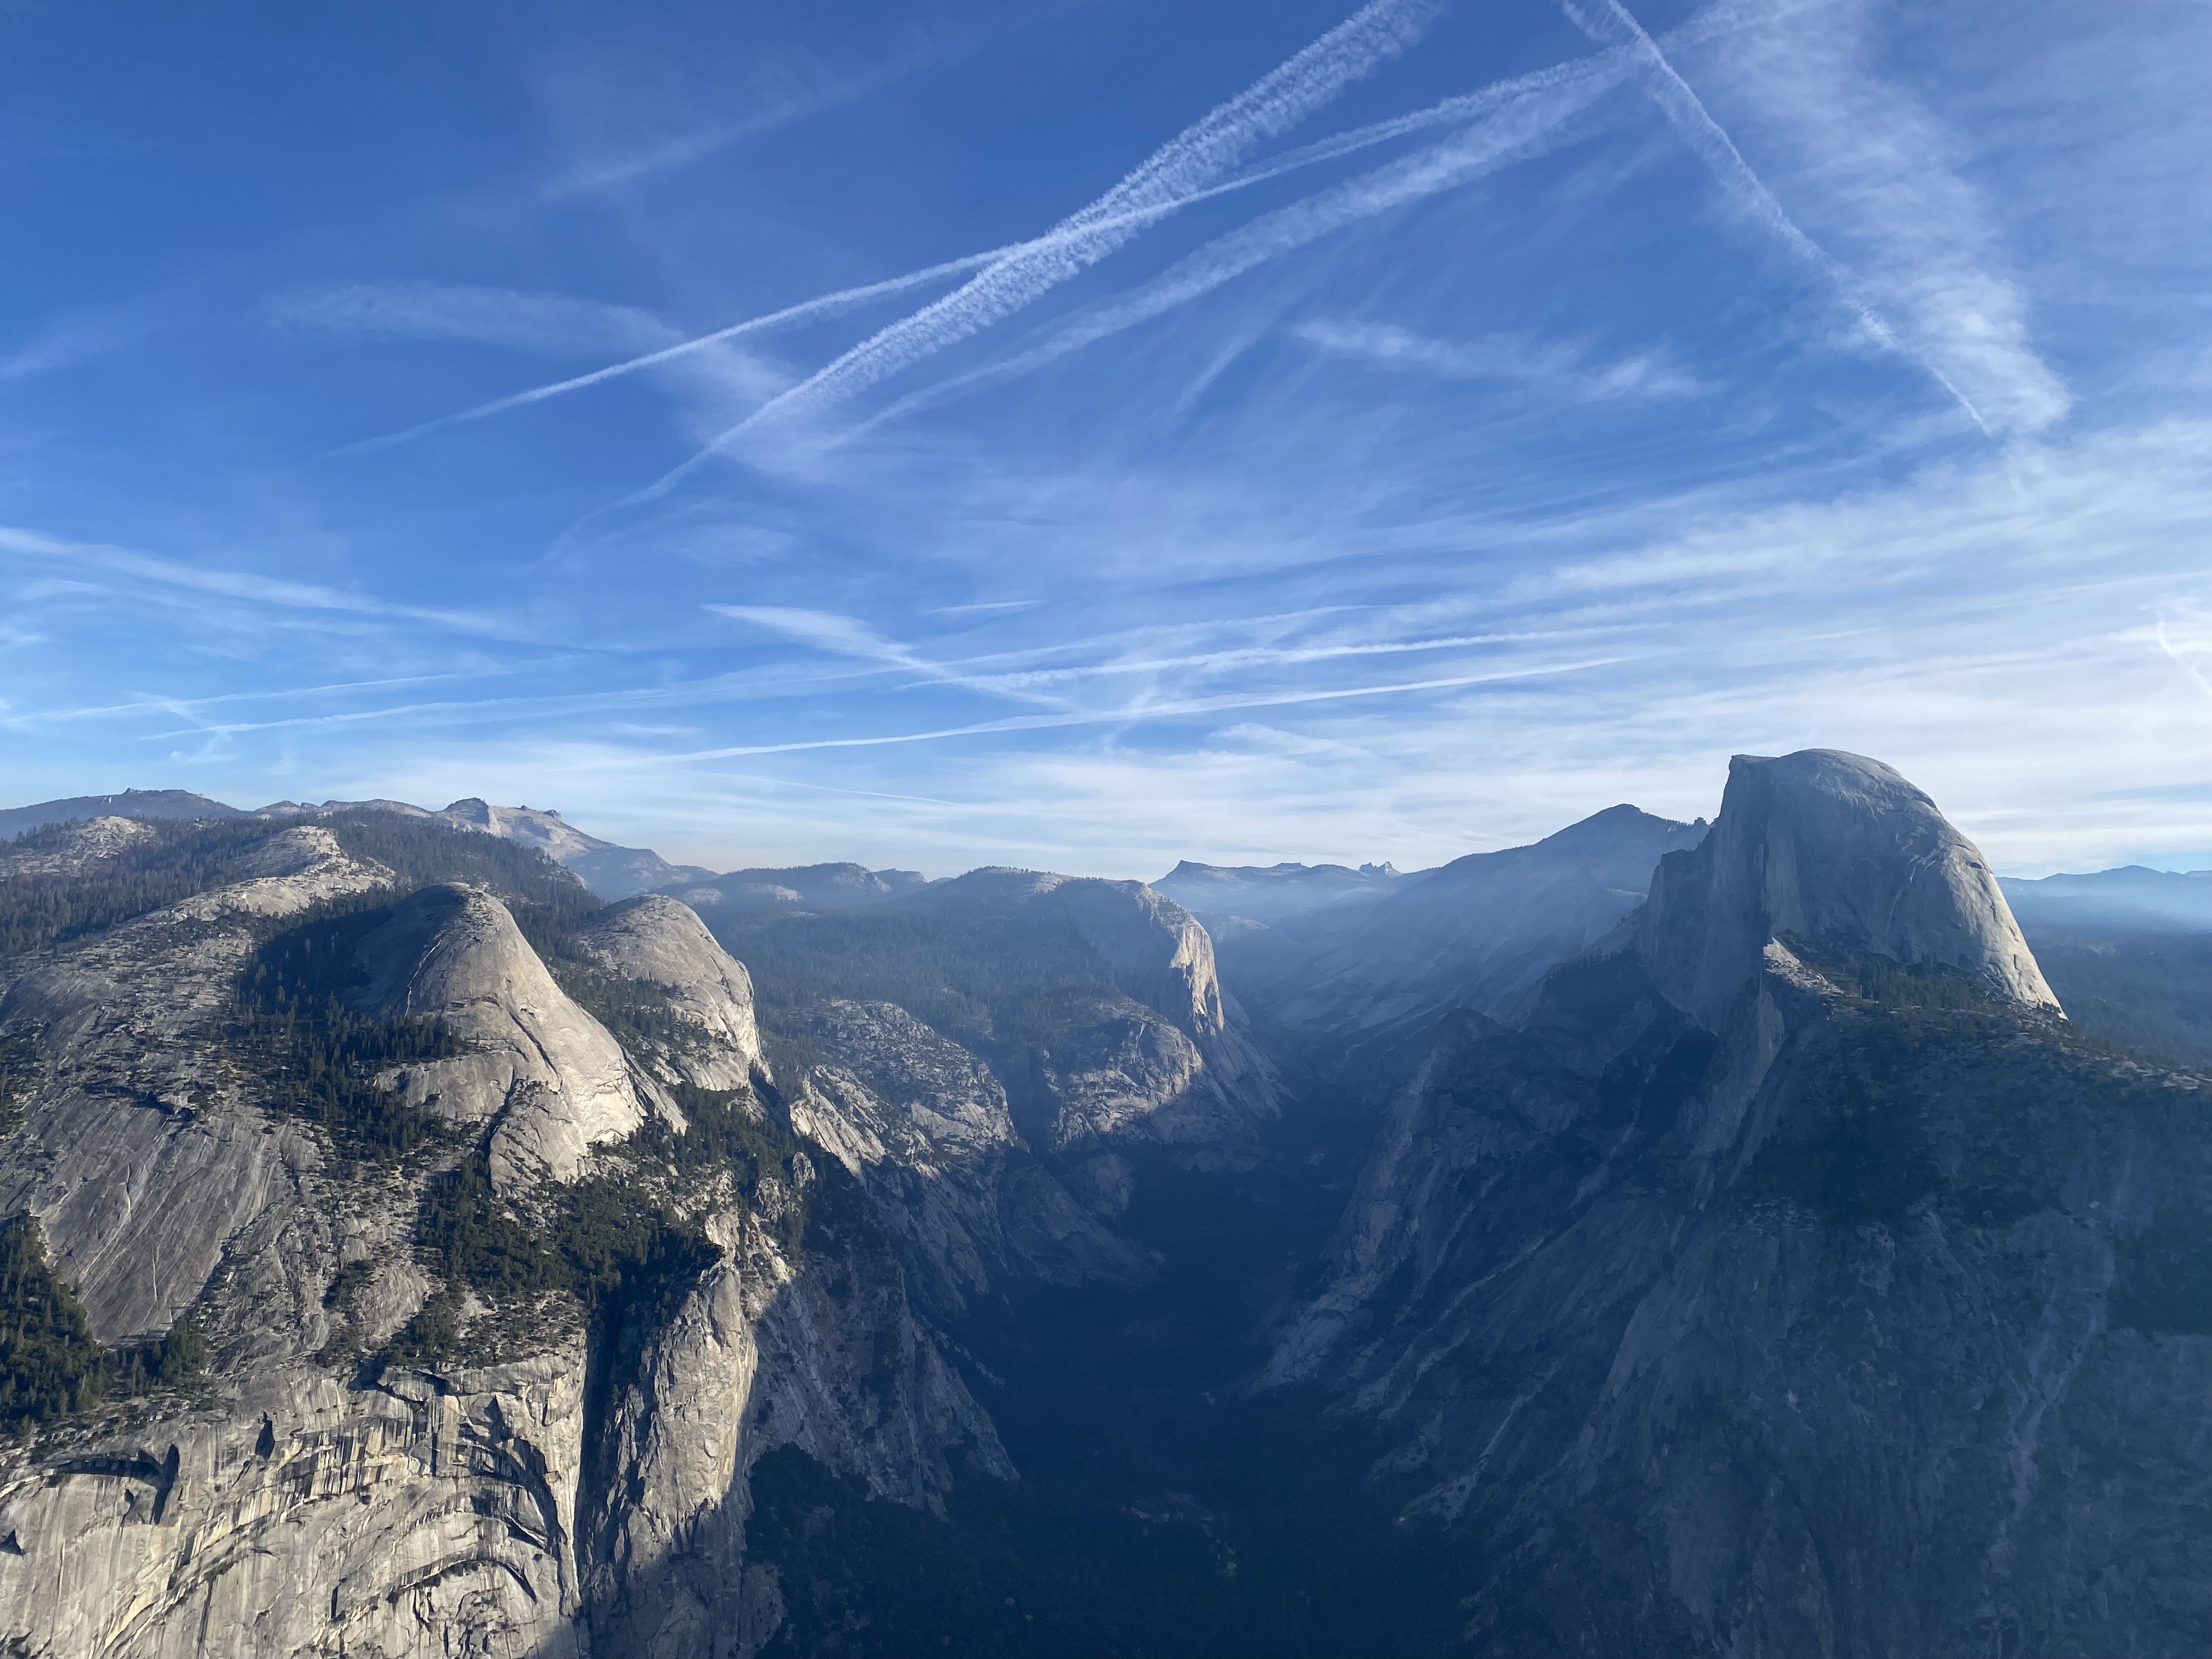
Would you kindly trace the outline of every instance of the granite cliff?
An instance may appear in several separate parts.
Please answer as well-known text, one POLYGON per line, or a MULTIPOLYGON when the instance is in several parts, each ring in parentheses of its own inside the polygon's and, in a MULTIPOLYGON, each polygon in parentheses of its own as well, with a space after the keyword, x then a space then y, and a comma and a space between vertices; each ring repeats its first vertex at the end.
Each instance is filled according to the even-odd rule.
POLYGON ((1921 792, 1875 761, 1822 750, 1735 762, 1711 829, 1617 807, 1534 846, 1355 882, 1184 868, 1184 888, 1283 899, 1230 939, 1154 887, 994 867, 939 883, 848 865, 742 872, 607 904, 529 839, 416 809, 127 817, 106 797, 0 848, 0 1644, 23 1656, 563 1656, 1436 1654, 2185 1654, 2212 1640, 2201 1402, 2212 1389, 2212 1085, 2099 1040, 2067 1017, 1983 858, 1921 792))
MULTIPOLYGON (((1009 1279, 1137 1281, 1151 1269, 1023 1146, 990 1069, 895 1006, 834 1002, 781 1092, 764 1062, 750 978, 684 904, 654 896, 605 907, 543 855, 422 817, 344 811, 307 823, 76 820, 40 830, 0 856, 15 923, 0 1008, 0 1209, 8 1250, 10 1442, 0 1459, 0 1631, 17 1653, 50 1655, 757 1652, 785 1622, 775 1567, 748 1559, 750 1470, 780 1447, 884 1502, 940 1507, 958 1472, 1002 1481, 1017 1474, 950 1349, 941 1320, 1009 1279)), ((1191 929, 1073 911, 1131 980, 1173 995, 1162 1023, 1219 1038, 1191 929)))
POLYGON ((1398 1098, 1334 1243, 1327 1287, 1285 1323, 1267 1376, 1271 1386, 1314 1385, 1379 1437, 1371 1477, 1395 1488, 1402 1522, 1451 1540, 1468 1650, 1776 1654, 2183 1651, 2203 1634, 2195 1516, 2206 1468, 2191 1402, 2212 1382, 2212 1314, 2193 1276, 2212 1267, 2205 1082, 2149 1068, 2070 1033, 1978 852, 1892 769, 1830 750, 1735 762, 1721 814, 1700 847, 1662 859, 1644 909, 1589 954, 1555 970, 1510 1026, 1468 1011, 1446 1022, 1398 1098))

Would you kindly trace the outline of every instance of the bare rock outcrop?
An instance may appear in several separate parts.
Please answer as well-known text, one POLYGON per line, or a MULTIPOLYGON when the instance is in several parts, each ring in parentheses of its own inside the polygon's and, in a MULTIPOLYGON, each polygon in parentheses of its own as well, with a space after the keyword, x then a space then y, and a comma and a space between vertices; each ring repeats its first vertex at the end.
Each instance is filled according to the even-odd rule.
POLYGON ((498 1121, 489 1151, 493 1182, 501 1192, 521 1191, 541 1179, 574 1180, 591 1146, 633 1133, 647 1113, 621 1045, 560 988, 499 900, 478 890, 450 884, 424 889, 398 903, 390 920, 362 940, 357 955, 369 978, 353 1000, 362 1011, 395 1018, 439 1019, 467 1046, 465 1054, 407 1067, 392 1075, 391 1085, 409 1101, 459 1124, 498 1121))
MULTIPOLYGON (((292 1658, 758 1650, 781 1617, 774 1571, 745 1560, 750 1470, 763 1451, 793 1445, 881 1498, 940 1504, 958 1467, 1010 1478, 1012 1467, 928 1312, 1002 1273, 1078 1273, 1131 1257, 1022 1152, 989 1069, 899 1012, 854 1019, 830 1082, 795 1103, 836 1150, 798 1141, 746 1089, 760 1055, 747 976, 680 904, 653 899, 586 922, 562 971, 590 999, 593 970, 618 977, 667 1017, 640 1020, 633 1055, 549 971, 500 899, 468 885, 430 887, 384 907, 387 869, 345 856, 323 825, 275 832, 218 873, 236 878, 164 909, 5 963, 6 1118, 0 1121, 0 1216, 38 1218, 50 1267, 111 1347, 157 1337, 187 1312, 210 1362, 191 1382, 64 1416, 36 1441, 0 1447, 0 1647, 45 1659, 292 1658), (301 1054, 342 1052, 238 1042, 255 952, 319 900, 351 898, 303 942, 343 941, 349 957, 275 953, 314 997, 336 984, 357 1022, 440 1021, 461 1052, 355 1079, 481 1133, 495 1194, 482 1194, 472 1135, 386 1152, 276 1100, 301 1054), (553 1258, 519 1291, 473 1277, 439 1225, 464 1200, 517 1261, 573 1224, 628 1248, 622 1291, 593 1303, 553 1258), (656 1091, 649 1030, 684 1034, 660 1059, 685 1080, 728 1092, 710 1149, 656 1136, 608 1149, 643 1124, 656 1091), (555 1185, 586 1173, 626 1188, 652 1232, 648 1255, 622 1214, 576 1222, 555 1185)), ((125 856, 143 835, 77 835, 87 857, 125 856)))
POLYGON ((250 1659, 368 1654, 409 1659, 502 1651, 580 1659, 574 1501, 584 1419, 581 1345, 520 1364, 473 1370, 389 1371, 374 1389, 349 1389, 325 1374, 297 1369, 258 1378, 229 1411, 150 1419, 0 1458, 0 1628, 17 1652, 47 1656, 237 1655, 250 1659))
MULTIPOLYGON (((44 1058, 40 1080, 21 1103, 22 1126, 0 1152, 0 1212, 36 1214, 60 1269, 76 1287, 95 1335, 105 1341, 164 1332, 206 1284, 232 1235, 321 1167, 322 1148, 297 1127, 269 1121, 223 1048, 218 1023, 255 942, 250 924, 296 912, 331 894, 372 891, 392 878, 381 866, 346 857, 319 828, 281 832, 246 854, 240 883, 198 896, 204 900, 247 889, 251 902, 172 907, 20 962, 0 1003, 0 1033, 37 1033, 44 1058)), ((115 837, 118 849, 144 839, 115 837)))
POLYGON ((1184 1158, 1226 1164, 1249 1160, 1260 1127, 1280 1110, 1280 1081, 1272 1064, 1252 1041, 1241 1009, 1223 994, 1210 936, 1188 910, 1142 884, 990 867, 931 887, 923 902, 1004 916, 1009 951, 1077 947, 1069 968, 1086 969, 1121 994, 1120 999, 1080 996, 1058 1010, 1053 1049, 1031 1063, 1053 1105, 1049 1127, 1030 1132, 1060 1152, 1122 1144, 1173 1147, 1184 1158))
POLYGON ((752 982, 745 967, 721 948, 693 909, 676 899, 656 894, 631 898, 595 914, 579 941, 586 955, 606 969, 627 980, 659 987, 667 994, 671 1012, 685 1032, 662 1056, 671 1073, 701 1088, 726 1091, 742 1089, 763 1065, 760 1038, 755 1019, 752 982))
POLYGON ((1334 1244, 1329 1283, 1282 1327, 1267 1381, 1319 1384, 1382 1441, 1374 1479, 1400 1484, 1404 1522, 1466 1540, 1462 1640, 1470 1652, 2186 1652, 2205 1637, 2203 1576, 2186 1551, 2209 1462, 2197 1425, 2212 1368, 2203 1301, 2180 1292, 2212 1258, 2203 1079, 2160 1072, 2074 1042, 1973 847, 1888 767, 1829 751, 1735 763, 1723 811, 1700 848, 1665 859, 1645 910, 1598 949, 1554 970, 1512 1027, 1468 1010, 1446 1018, 1392 1110, 1334 1244))
POLYGON ((812 1069, 792 1103, 793 1126, 838 1160, 872 1196, 884 1225, 907 1246, 909 1270, 939 1309, 957 1310, 968 1297, 1009 1273, 1070 1284, 1087 1278, 1129 1279, 1142 1273, 1142 1261, 1127 1243, 1112 1235, 1021 1146, 1001 1083, 981 1061, 893 1004, 830 1003, 814 1020, 815 1036, 836 1059, 812 1069))
POLYGON ((1793 940, 1883 956, 1904 965, 1938 965, 1972 974, 1996 994, 2022 1005, 2056 1009, 2057 1006, 1980 851, 1947 822, 1929 797, 1882 763, 1834 750, 1809 750, 1777 759, 1742 755, 1733 758, 1721 813, 1701 846, 1662 859, 1637 928, 1637 948, 1654 981, 1674 1004, 1716 1030, 1765 961, 1769 945, 1793 940))
POLYGON ((0 876, 25 876, 74 874, 82 872, 132 848, 156 838, 158 832, 143 822, 111 815, 70 822, 57 836, 58 845, 35 848, 0 845, 0 876))
POLYGON ((209 921, 228 915, 278 917, 297 915, 314 905, 392 885, 393 872, 373 860, 356 859, 345 853, 331 832, 319 825, 301 825, 276 833, 249 851, 236 865, 233 882, 198 895, 150 919, 209 921))

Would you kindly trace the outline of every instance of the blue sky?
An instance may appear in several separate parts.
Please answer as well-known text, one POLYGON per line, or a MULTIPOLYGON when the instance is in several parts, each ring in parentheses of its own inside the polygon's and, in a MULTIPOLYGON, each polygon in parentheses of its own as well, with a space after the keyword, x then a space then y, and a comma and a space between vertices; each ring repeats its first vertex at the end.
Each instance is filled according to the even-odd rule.
POLYGON ((1155 876, 1178 858, 1436 860, 1531 838, 1621 799, 1683 817, 1714 810, 1728 755, 1828 744, 1880 756, 1921 783, 2008 871, 2212 860, 2212 4, 1826 1, 1152 3, 131 8, 17 2, 0 9, 0 768, 8 803, 132 786, 191 787, 234 800, 483 794, 713 866, 848 857, 948 872, 984 862, 1155 876))

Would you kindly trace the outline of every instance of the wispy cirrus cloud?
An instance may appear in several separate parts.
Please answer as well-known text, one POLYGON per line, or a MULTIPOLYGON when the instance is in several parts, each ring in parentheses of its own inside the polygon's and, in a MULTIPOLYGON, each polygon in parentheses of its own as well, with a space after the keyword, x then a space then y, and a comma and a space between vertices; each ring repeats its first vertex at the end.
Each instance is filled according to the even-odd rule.
POLYGON ((2154 635, 2160 650, 2209 696, 2212 698, 2212 612, 2189 608, 2161 612, 2154 623, 2154 635))
POLYGON ((1592 362, 1588 347, 1501 333, 1467 341, 1441 340, 1388 324, 1315 320, 1294 327, 1294 337, 1322 350, 1388 368, 1417 371, 1448 378, 1521 383, 1576 399, 1597 400, 1620 398, 1662 398, 1698 396, 1711 389, 1657 351, 1640 352, 1612 362, 1592 362))
POLYGON ((0 384, 27 380, 101 358, 128 347, 149 332, 149 323, 143 315, 73 314, 52 322, 10 350, 0 353, 0 384))
POLYGON ((1462 186, 1542 153, 1567 132, 1570 122, 1610 88, 1607 78, 1576 71, 1547 71, 1509 83, 1512 96, 1498 100, 1492 112, 1441 143, 1258 218, 1211 241, 1123 298, 1098 307, 1053 333, 1042 343, 899 399, 858 429, 867 430, 982 385, 1017 378, 1185 306, 1260 267, 1383 214, 1462 186))
POLYGON ((1595 42, 1629 49, 1642 60, 1647 88, 1666 118, 1743 210, 1826 280, 1869 340, 1918 362, 1990 436, 2039 431, 2063 415, 2069 401, 2056 376, 2026 348, 2018 295, 1980 264, 1973 205, 1958 179, 1935 165, 1948 137, 1907 96, 1863 71, 1856 29, 1838 25, 1845 7, 1793 7, 1774 14, 1774 31, 1735 28, 1715 35, 1737 55, 1742 93, 1812 152, 1859 241, 1876 256, 1872 277, 1848 266, 1799 226, 1662 47, 1620 0, 1561 0, 1565 13, 1595 42))
MULTIPOLYGON (((1750 165, 1661 46, 1620 0, 1562 0, 1562 10, 1594 40, 1626 48, 1640 60, 1653 100, 1685 143, 1703 161, 1736 204, 1808 266, 1826 278, 1869 340, 1895 349, 1899 343, 1887 321, 1862 295, 1855 276, 1802 231, 1750 165)), ((1962 392, 1945 380, 1944 385, 1979 424, 1983 418, 1962 392)))
POLYGON ((758 627, 821 651, 909 672, 937 683, 970 689, 992 690, 1029 702, 1051 701, 1030 695, 1024 687, 994 686, 932 660, 911 647, 884 636, 870 624, 848 615, 801 607, 712 604, 704 608, 715 614, 758 627))
POLYGON ((521 671, 513 668, 489 668, 468 672, 410 675, 191 696, 140 693, 129 702, 23 712, 18 723, 58 722, 121 718, 156 712, 185 715, 204 709, 247 702, 295 700, 428 684, 480 679, 521 671))
POLYGON ((1838 0, 1814 8, 1775 8, 1711 42, 1711 57, 1727 95, 1743 108, 1762 137, 1789 159, 1795 192, 1820 220, 1826 240, 1850 257, 1859 288, 1895 330, 1901 349, 1927 363, 1960 392, 1997 435, 2037 434, 2066 416, 2072 399, 2061 380, 2028 340, 2026 297, 2010 277, 1990 209, 1961 171, 1967 160, 1960 141, 1907 87, 1873 69, 1875 9, 1865 0, 1838 0))
POLYGON ((511 622, 486 614, 398 604, 373 595, 268 576, 263 574, 211 568, 117 545, 64 539, 21 527, 0 526, 0 555, 73 569, 91 569, 278 610, 333 612, 430 623, 457 631, 512 638, 517 630, 511 622))
POLYGON ((1456 675, 1372 684, 1267 692, 1231 693, 1211 696, 1143 699, 1110 708, 1009 717, 939 728, 733 745, 639 757, 640 765, 687 764, 763 755, 905 745, 964 738, 1089 726, 1126 726, 1266 708, 1283 708, 1413 695, 1584 672, 1608 666, 1619 659, 1607 657, 1504 668, 1456 675))
POLYGON ((1438 0, 1373 0, 1359 12, 1170 140, 1109 191, 1055 227, 1050 247, 997 260, 952 293, 884 329, 771 399, 654 484, 647 495, 658 494, 763 424, 816 414, 1024 308, 1053 288, 1124 246, 1139 229, 1133 216, 1178 200, 1213 182, 1263 143, 1288 131, 1419 40, 1439 10, 1438 0))

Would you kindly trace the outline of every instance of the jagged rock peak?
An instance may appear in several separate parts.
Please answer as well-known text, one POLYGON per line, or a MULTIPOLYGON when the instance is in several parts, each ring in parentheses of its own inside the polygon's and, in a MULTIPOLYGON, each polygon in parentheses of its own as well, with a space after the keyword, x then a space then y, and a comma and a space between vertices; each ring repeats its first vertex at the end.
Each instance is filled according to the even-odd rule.
POLYGON ((1979 976, 1993 992, 2022 1005, 2058 1006, 1981 852, 1947 821, 1928 795, 1883 763, 1838 750, 1807 750, 1780 757, 1734 757, 1720 813, 1700 846, 1662 859, 1637 926, 1637 946, 1656 984, 1680 1007, 1715 1029, 1738 994, 1754 977, 1770 944, 1793 939, 1887 957, 1901 963, 1948 966, 1979 976))

